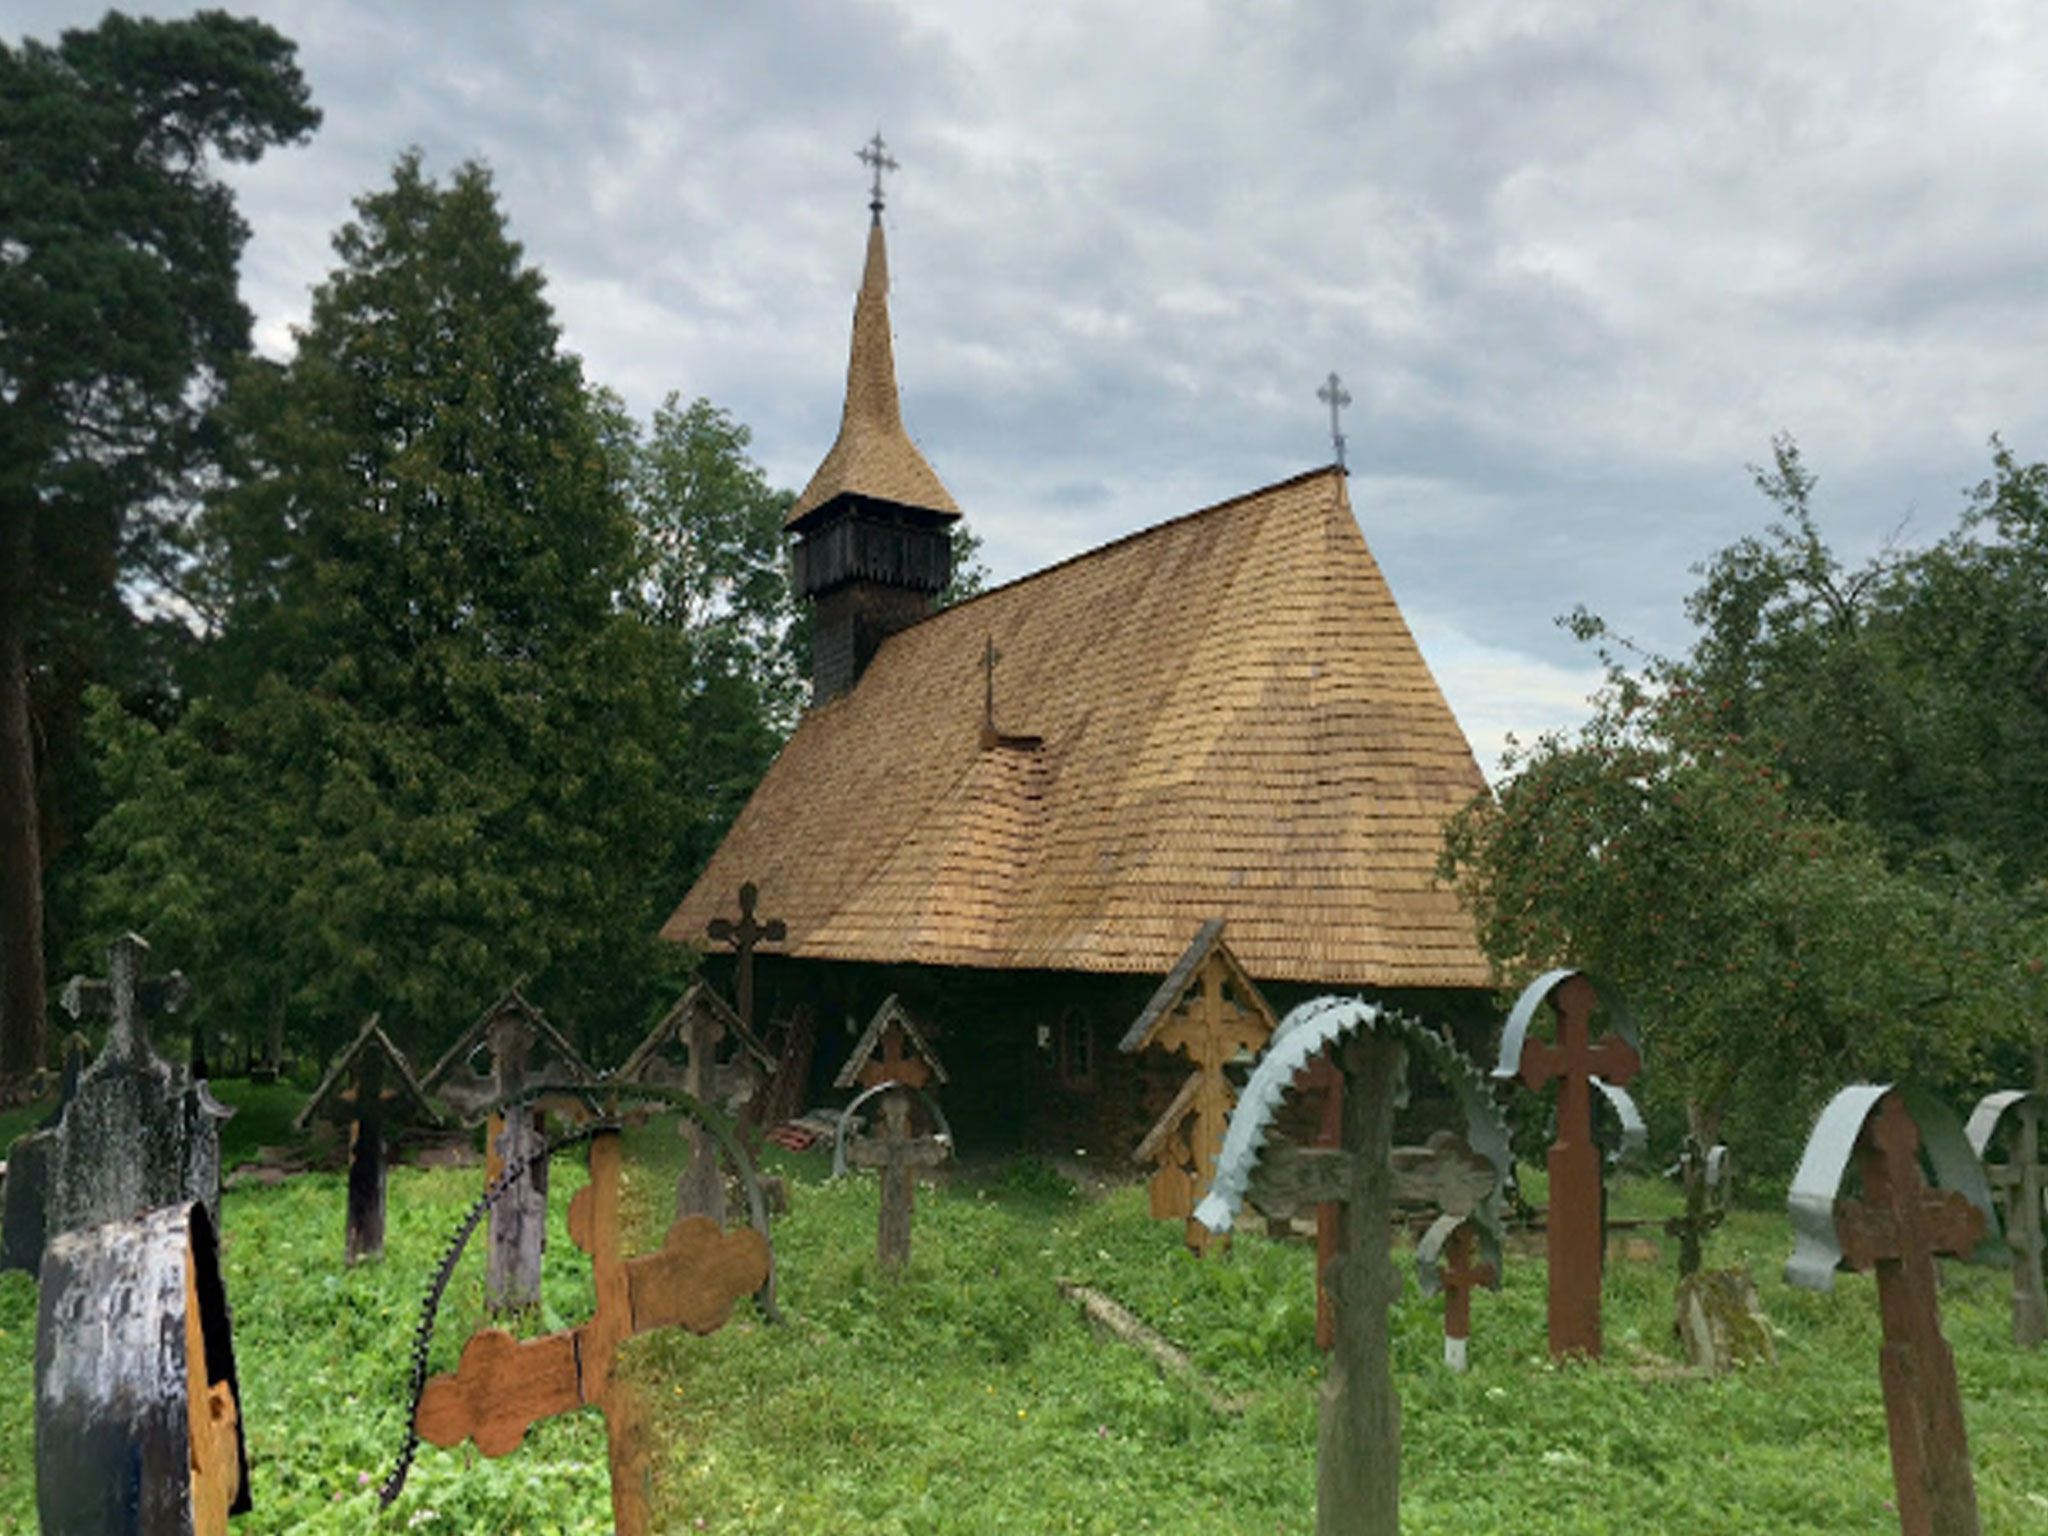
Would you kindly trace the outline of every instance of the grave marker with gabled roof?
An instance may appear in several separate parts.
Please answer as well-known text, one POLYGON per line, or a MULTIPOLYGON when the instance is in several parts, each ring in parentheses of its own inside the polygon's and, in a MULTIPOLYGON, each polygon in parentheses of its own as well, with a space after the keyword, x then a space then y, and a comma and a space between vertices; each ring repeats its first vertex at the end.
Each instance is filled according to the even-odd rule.
POLYGON ((439 1124, 440 1116, 410 1067, 408 1059, 381 1028, 379 1016, 373 1014, 341 1053, 294 1120, 294 1128, 303 1132, 316 1120, 348 1126, 350 1141, 347 1212, 345 1227, 345 1263, 351 1265, 364 1258, 381 1258, 384 1249, 386 1194, 385 1130, 409 1123, 439 1124))
MULTIPOLYGON (((700 981, 692 984, 642 1041, 614 1076, 622 1084, 676 1087, 709 1109, 750 1094, 773 1075, 775 1060, 732 1007, 709 985, 700 981), (734 1041, 733 1059, 721 1064, 716 1057, 721 1042, 734 1041)), ((679 1130, 689 1144, 688 1161, 677 1183, 677 1216, 702 1215, 722 1223, 725 1211, 725 1191, 714 1137, 695 1120, 686 1118, 679 1130)))

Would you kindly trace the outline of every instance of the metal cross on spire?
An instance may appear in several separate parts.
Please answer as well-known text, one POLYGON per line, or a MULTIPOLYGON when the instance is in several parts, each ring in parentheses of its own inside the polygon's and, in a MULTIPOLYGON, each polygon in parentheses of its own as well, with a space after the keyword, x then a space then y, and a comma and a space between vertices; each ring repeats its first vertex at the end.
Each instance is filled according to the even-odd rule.
POLYGON ((1346 439, 1341 429, 1340 410, 1352 403, 1352 397, 1343 387, 1337 373, 1333 370, 1317 392, 1317 398, 1330 406, 1331 428, 1337 466, 1343 468, 1346 464, 1346 439))
POLYGON ((898 162, 886 153, 886 145, 878 129, 873 138, 856 152, 862 163, 871 167, 873 173, 870 208, 877 219, 883 210, 884 200, 882 177, 885 171, 893 171, 899 168, 898 162))

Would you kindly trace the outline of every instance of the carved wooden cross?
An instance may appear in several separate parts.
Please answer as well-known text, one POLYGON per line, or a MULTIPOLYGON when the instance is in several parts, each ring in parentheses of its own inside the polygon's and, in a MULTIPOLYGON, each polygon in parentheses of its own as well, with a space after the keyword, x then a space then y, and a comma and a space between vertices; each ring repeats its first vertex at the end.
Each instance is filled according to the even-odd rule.
POLYGON ((846 1151, 850 1162, 879 1169, 881 1187, 877 1242, 878 1265, 884 1273, 896 1273, 908 1262, 914 1205, 916 1170, 944 1163, 951 1150, 939 1137, 912 1137, 909 1126, 910 1096, 907 1090, 895 1087, 879 1094, 882 1123, 881 1136, 853 1140, 846 1151))
POLYGON ((1499 1276, 1494 1264, 1474 1260, 1474 1230, 1471 1221, 1448 1215, 1441 1220, 1453 1223, 1436 1268, 1436 1279, 1445 1296, 1445 1360, 1450 1369, 1460 1373, 1467 1369, 1471 1314, 1471 1293, 1477 1286, 1493 1286, 1499 1276))
POLYGON ((180 971, 158 979, 144 980, 150 945, 132 931, 115 940, 107 950, 109 974, 106 980, 72 977, 60 998, 64 1008, 75 1020, 103 1015, 112 1021, 102 1060, 140 1060, 149 1053, 150 1044, 145 1011, 175 1012, 189 996, 190 986, 180 971))
POLYGON ((1882 1322, 1881 1375, 1899 1513, 1904 1536, 1975 1536, 1979 1530, 1973 1480, 1953 1355, 1941 1333, 1935 1254, 1968 1254, 1984 1232, 1984 1216, 1961 1193, 1929 1191, 1919 1168, 1920 1132, 1899 1094, 1887 1093, 1863 1126, 1856 1147, 1864 1198, 1835 1202, 1835 1227, 1844 1259, 1857 1270, 1875 1270, 1882 1322))
POLYGON ((2024 1349, 2038 1349, 2048 1336, 2048 1291, 2044 1291, 2042 1209, 2045 1169, 2041 1160, 2042 1094, 2005 1092, 1986 1096, 1971 1117, 1968 1134, 1974 1150, 1984 1157, 1999 1120, 2010 1112, 2014 1128, 2008 1140, 2008 1157, 2002 1161, 1985 1160, 1984 1169, 1988 1182, 1998 1193, 2004 1214, 2005 1236, 2012 1255, 2012 1333, 2015 1344, 2024 1349))
POLYGON ((882 1033, 879 1055, 872 1056, 859 1068, 858 1079, 864 1087, 874 1087, 887 1082, 897 1082, 911 1088, 922 1088, 931 1081, 932 1069, 925 1057, 917 1052, 905 1053, 906 1035, 900 1023, 891 1022, 882 1033))
MULTIPOLYGON (((1153 1031, 1148 1042, 1186 1055, 1200 1072, 1200 1082, 1194 1091, 1189 1145, 1194 1157, 1196 1189, 1206 1190, 1213 1182, 1217 1160, 1237 1094, 1224 1069, 1242 1053, 1262 1049, 1273 1032, 1272 1018, 1225 995, 1230 972, 1221 955, 1213 950, 1196 973, 1194 992, 1153 1031)), ((1201 1252, 1212 1238, 1190 1221, 1189 1242, 1201 1252)))
MULTIPOLYGON (((548 1185, 546 1159, 538 1156, 545 1142, 544 1117, 538 1109, 489 1115, 486 1132, 486 1183, 495 1184, 509 1169, 528 1168, 526 1176, 492 1205, 488 1219, 487 1298, 493 1308, 522 1307, 537 1304, 544 1247, 548 1185)), ((498 1097, 510 1097, 525 1089, 528 1059, 537 1037, 521 1009, 502 1008, 487 1029, 498 1097)))
POLYGON ((736 951, 735 992, 738 1016, 749 1029, 753 1027, 753 955, 759 943, 782 943, 787 937, 786 924, 778 918, 758 923, 754 915, 759 891, 753 882, 746 882, 739 887, 738 898, 741 915, 738 923, 722 918, 712 919, 707 926, 708 936, 716 942, 729 944, 736 951))
POLYGON ((336 1060, 293 1122, 302 1131, 316 1118, 347 1125, 350 1152, 344 1262, 350 1266, 365 1258, 381 1258, 385 1243, 386 1177, 385 1132, 410 1122, 436 1119, 403 1054, 382 1030, 377 1016, 372 1016, 336 1060))
POLYGON ((1592 1042, 1588 1022, 1598 996, 1587 977, 1572 972, 1548 994, 1557 1015, 1555 1044, 1526 1039, 1518 1063, 1521 1081, 1537 1091, 1554 1078, 1558 1081, 1555 1139, 1548 1153, 1549 1195, 1547 1230, 1549 1351, 1555 1359, 1574 1353, 1597 1357, 1601 1352, 1602 1188, 1600 1152, 1593 1134, 1592 1077, 1625 1086, 1638 1072, 1641 1060, 1634 1046, 1616 1034, 1592 1042))
POLYGON ((590 1183, 571 1200, 568 1218, 570 1237, 591 1259, 596 1297, 594 1316, 577 1328, 521 1342, 501 1329, 483 1329, 464 1344, 457 1371, 427 1382, 415 1423, 421 1438, 444 1448, 472 1438, 484 1456, 503 1456, 518 1447, 532 1423, 591 1403, 606 1419, 615 1528, 620 1536, 644 1536, 648 1529, 647 1454, 642 1410, 616 1374, 617 1352, 625 1340, 657 1328, 680 1325, 702 1335, 723 1327, 736 1300, 759 1289, 768 1275, 767 1240, 750 1228, 726 1233, 704 1218, 683 1218, 670 1227, 660 1252, 624 1260, 619 1257, 620 1146, 617 1132, 605 1131, 590 1146, 590 1183))

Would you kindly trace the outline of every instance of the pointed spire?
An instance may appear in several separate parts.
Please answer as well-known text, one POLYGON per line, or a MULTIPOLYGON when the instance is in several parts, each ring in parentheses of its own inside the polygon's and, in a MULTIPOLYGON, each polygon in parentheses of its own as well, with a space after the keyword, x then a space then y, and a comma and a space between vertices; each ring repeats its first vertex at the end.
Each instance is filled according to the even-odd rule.
POLYGON ((894 164, 881 152, 878 133, 871 158, 865 149, 861 158, 876 169, 865 268, 856 306, 844 409, 838 439, 785 519, 785 528, 794 528, 820 507, 842 495, 853 495, 957 518, 960 510, 904 429, 898 398, 887 302, 888 280, 885 240, 880 214, 879 175, 894 164))

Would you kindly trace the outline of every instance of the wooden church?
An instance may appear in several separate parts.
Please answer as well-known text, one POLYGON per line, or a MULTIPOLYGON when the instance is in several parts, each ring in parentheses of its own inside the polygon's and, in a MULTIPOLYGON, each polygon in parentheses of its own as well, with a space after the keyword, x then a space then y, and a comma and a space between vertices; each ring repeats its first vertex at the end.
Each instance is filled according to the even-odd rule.
POLYGON ((814 609, 814 687, 808 712, 663 934, 698 948, 747 882, 785 934, 755 953, 755 987, 769 1014, 817 1021, 812 1087, 823 1093, 861 1025, 891 993, 939 1040, 954 1074, 948 1104, 965 1147, 1022 1145, 1122 1159, 1180 1085, 1187 1064, 1119 1055, 1114 1046, 1206 922, 1221 918, 1234 954, 1278 1008, 1333 988, 1388 1000, 1452 1022, 1484 1018, 1488 972, 1469 919, 1434 875, 1443 820, 1484 787, 1471 750, 1419 652, 1352 513, 1342 467, 1317 469, 1136 533, 936 613, 959 509, 906 432, 899 409, 887 306, 886 252, 877 194, 856 313, 840 435, 787 517, 796 583, 814 609))

